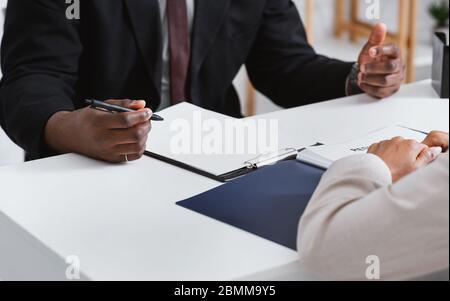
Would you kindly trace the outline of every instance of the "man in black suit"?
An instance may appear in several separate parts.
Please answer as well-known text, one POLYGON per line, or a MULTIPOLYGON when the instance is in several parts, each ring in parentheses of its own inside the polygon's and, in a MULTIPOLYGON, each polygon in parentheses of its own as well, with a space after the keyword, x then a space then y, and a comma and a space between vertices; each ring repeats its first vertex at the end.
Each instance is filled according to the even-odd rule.
POLYGON ((186 100, 205 108, 237 117, 241 116, 239 101, 231 82, 244 63, 252 82, 258 90, 283 107, 292 107, 363 92, 379 98, 389 96, 398 90, 403 79, 403 63, 398 48, 393 45, 384 45, 386 26, 378 24, 356 63, 347 63, 317 55, 307 42, 303 26, 295 5, 288 0, 81 0, 80 18, 76 20, 67 19, 67 5, 65 0, 13 0, 8 4, 2 50, 2 66, 4 74, 0 88, 0 121, 7 134, 26 151, 30 160, 60 153, 74 152, 111 162, 139 159, 143 154, 147 139, 152 111, 186 100), (137 113, 107 114, 84 107, 84 98, 97 98, 135 109, 137 113))

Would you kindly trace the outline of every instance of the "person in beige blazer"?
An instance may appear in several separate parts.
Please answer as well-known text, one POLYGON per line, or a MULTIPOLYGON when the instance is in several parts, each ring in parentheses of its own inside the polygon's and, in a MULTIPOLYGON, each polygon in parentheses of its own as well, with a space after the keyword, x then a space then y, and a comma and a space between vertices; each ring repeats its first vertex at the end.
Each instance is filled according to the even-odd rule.
POLYGON ((325 280, 411 280, 439 272, 448 281, 449 253, 449 156, 447 152, 449 137, 447 133, 433 132, 421 143, 403 139, 399 137, 370 146, 368 154, 349 157, 336 162, 324 175, 299 224, 298 248, 302 266, 325 280))

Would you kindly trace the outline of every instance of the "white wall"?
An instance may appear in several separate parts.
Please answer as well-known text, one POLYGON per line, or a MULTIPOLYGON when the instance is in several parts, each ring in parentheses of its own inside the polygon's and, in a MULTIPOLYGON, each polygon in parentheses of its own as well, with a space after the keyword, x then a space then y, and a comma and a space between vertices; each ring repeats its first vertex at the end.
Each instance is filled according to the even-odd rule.
MULTIPOLYGON (((333 31, 334 13, 335 15, 334 6, 335 0, 315 0, 315 20, 314 24, 315 28, 315 34, 319 36, 319 37, 331 35, 333 31)), ((419 40, 425 41, 429 40, 428 36, 431 32, 433 27, 432 22, 428 15, 428 8, 430 4, 439 0, 418 0, 419 5, 418 12, 418 28, 419 40)), ((381 8, 381 21, 386 23, 391 30, 396 31, 398 26, 398 5, 399 1, 395 0, 380 0, 381 8)), ((303 8, 304 6, 305 0, 293 0, 300 9, 301 13, 305 10, 303 8)), ((362 13, 360 14, 363 18, 363 11, 365 7, 365 0, 360 0, 362 13)))

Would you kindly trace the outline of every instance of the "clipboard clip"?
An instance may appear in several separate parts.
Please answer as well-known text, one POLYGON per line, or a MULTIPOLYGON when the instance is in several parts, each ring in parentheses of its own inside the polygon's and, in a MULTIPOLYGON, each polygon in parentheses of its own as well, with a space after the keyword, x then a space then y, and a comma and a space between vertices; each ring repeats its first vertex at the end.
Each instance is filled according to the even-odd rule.
POLYGON ((275 152, 270 152, 262 154, 255 158, 244 162, 244 165, 249 169, 257 169, 266 166, 272 165, 279 162, 291 159, 295 159, 299 152, 296 148, 286 148, 285 149, 281 149, 275 152))

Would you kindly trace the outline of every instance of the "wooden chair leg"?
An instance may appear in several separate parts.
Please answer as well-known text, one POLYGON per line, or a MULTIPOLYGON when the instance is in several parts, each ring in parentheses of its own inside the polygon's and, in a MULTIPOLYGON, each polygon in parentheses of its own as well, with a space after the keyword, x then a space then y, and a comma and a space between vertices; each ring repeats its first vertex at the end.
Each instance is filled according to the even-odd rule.
POLYGON ((408 41, 408 37, 409 7, 409 1, 411 0, 398 0, 400 1, 399 6, 399 14, 398 35, 398 43, 404 54, 406 54, 408 41))
POLYGON ((358 20, 359 16, 360 6, 359 0, 351 0, 351 19, 349 27, 350 35, 350 40, 355 43, 358 42, 360 35, 359 37, 359 32, 357 27, 359 22, 358 20))
POLYGON ((342 37, 344 33, 346 28, 345 21, 345 0, 336 0, 335 5, 336 5, 335 10, 336 10, 335 17, 335 35, 338 39, 342 37))
MULTIPOLYGON (((406 73, 406 82, 411 82, 415 80, 415 66, 414 62, 415 58, 417 37, 417 12, 418 0, 399 0, 398 31, 397 33, 389 32, 386 41, 388 43, 396 43, 401 50, 405 58, 407 70, 406 73)), ((350 10, 351 14, 350 20, 346 25, 344 20, 345 10, 345 0, 336 0, 336 10, 335 31, 335 35, 339 37, 345 30, 349 31, 351 42, 358 42, 360 37, 370 34, 373 25, 359 20, 360 6, 360 0, 351 0, 351 6, 350 10)))
POLYGON ((407 61, 407 67, 406 82, 410 83, 415 81, 415 59, 417 43, 417 7, 418 3, 417 0, 410 0, 409 25, 409 36, 407 48, 408 48, 407 61))
POLYGON ((306 0, 306 17, 305 15, 306 21, 306 29, 308 40, 308 42, 312 45, 314 42, 314 0, 306 0))

